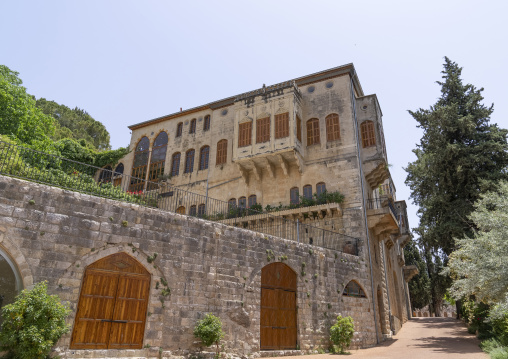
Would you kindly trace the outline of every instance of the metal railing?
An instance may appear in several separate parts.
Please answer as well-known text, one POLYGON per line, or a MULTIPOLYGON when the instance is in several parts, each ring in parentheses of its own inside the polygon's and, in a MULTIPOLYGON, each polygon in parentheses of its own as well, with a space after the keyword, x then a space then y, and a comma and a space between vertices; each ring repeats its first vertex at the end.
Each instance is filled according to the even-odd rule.
POLYGON ((399 215, 394 205, 392 198, 387 196, 383 196, 381 197, 367 200, 367 208, 370 209, 380 209, 388 207, 391 213, 394 217, 396 220, 398 224, 399 220, 399 215))
POLYGON ((0 141, 0 174, 32 181, 101 197, 139 204, 140 205, 197 217, 259 232, 267 235, 271 235, 335 250, 351 254, 358 255, 358 239, 347 235, 327 230, 282 217, 240 206, 181 189, 164 182, 155 182, 60 157, 55 155, 46 153, 0 141))

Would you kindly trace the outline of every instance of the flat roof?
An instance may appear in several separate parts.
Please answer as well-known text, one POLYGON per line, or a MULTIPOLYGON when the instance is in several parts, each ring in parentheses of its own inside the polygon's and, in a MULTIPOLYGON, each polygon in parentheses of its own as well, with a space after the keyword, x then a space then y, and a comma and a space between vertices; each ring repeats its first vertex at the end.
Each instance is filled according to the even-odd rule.
MULTIPOLYGON (((298 86, 302 86, 327 79, 341 76, 349 74, 353 80, 353 84, 359 97, 364 96, 362 89, 353 64, 348 64, 322 71, 296 78, 288 81, 294 81, 298 86)), ((232 105, 237 97, 253 92, 249 91, 244 93, 229 97, 203 105, 185 110, 166 115, 146 121, 128 126, 129 130, 135 130, 150 125, 175 118, 208 109, 215 109, 232 105)))

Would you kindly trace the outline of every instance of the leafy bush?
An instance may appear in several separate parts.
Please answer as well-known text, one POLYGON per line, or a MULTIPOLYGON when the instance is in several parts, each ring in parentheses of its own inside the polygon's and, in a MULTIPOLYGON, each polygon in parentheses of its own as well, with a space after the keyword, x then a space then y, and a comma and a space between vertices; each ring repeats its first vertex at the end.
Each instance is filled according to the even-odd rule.
POLYGON ((31 290, 23 290, 16 298, 14 303, 7 305, 2 308, 2 312, 3 322, 0 331, 0 350, 8 352, 6 357, 20 359, 47 358, 52 347, 62 335, 68 332, 69 328, 65 323, 65 319, 70 311, 67 307, 60 303, 59 298, 55 295, 47 295, 47 282, 40 282, 31 290))
POLYGON ((508 359, 508 347, 504 346, 500 342, 495 339, 484 340, 480 345, 480 347, 486 352, 490 354, 490 358, 493 359, 508 359))
POLYGON ((339 346, 341 355, 345 353, 345 349, 349 347, 354 333, 354 324, 353 320, 350 316, 346 317, 339 316, 337 317, 337 321, 330 329, 330 339, 334 344, 339 346))
POLYGON ((222 324, 220 318, 208 313, 203 320, 199 320, 194 329, 194 336, 200 339, 205 346, 210 346, 214 344, 216 345, 216 354, 218 358, 220 351, 220 340, 224 337, 224 333, 222 330, 222 324))

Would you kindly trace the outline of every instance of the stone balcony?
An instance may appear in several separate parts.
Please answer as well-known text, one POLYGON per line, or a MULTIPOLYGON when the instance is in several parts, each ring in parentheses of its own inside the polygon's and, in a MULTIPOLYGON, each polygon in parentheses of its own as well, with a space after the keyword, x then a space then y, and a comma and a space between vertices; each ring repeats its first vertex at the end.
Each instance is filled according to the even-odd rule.
POLYGON ((400 233, 399 226, 399 222, 397 217, 397 213, 390 198, 386 197, 382 197, 380 198, 367 200, 367 209, 368 225, 369 229, 373 231, 376 236, 383 235, 398 234, 400 233))

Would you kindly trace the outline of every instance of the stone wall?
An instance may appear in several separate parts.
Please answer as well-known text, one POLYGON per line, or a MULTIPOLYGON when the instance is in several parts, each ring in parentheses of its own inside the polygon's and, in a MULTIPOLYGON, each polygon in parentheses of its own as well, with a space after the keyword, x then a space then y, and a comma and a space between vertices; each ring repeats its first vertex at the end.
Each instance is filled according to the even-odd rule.
MULTIPOLYGON (((294 270, 298 277, 297 298, 298 344, 301 351, 329 347, 328 330, 337 314, 351 315, 355 322, 354 347, 365 347, 376 343, 368 262, 364 258, 291 241, 200 219, 91 196, 11 178, 0 176, 0 247, 15 260, 26 288, 47 279, 49 291, 69 303, 72 313, 68 319, 72 331, 84 271, 88 265, 110 254, 124 252, 138 260, 151 274, 151 291, 143 346, 160 347, 174 355, 181 355, 199 350, 199 342, 191 335, 196 321, 209 312, 219 316, 223 321, 226 334, 225 340, 227 351, 243 355, 257 354, 259 350, 260 300, 260 286, 261 270, 267 264, 281 260, 294 270), (368 298, 343 297, 342 290, 350 280, 358 281, 368 298), (156 284, 165 278, 172 293, 165 298, 156 284), (158 253, 156 260, 150 264, 147 258, 158 253), (305 276, 301 271, 305 262, 305 276)), ((67 351, 70 339, 69 333, 58 342, 59 350, 67 352, 68 357, 79 357, 83 353, 75 350, 67 351)), ((88 357, 104 357, 104 351, 87 351, 88 357)), ((130 356, 143 355, 144 351, 128 351, 130 356)))

